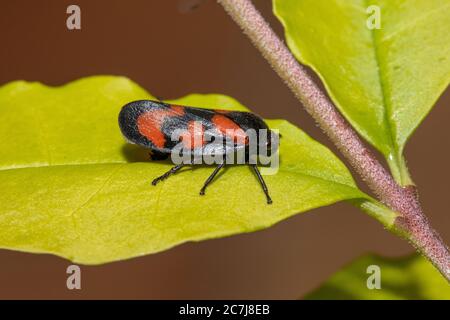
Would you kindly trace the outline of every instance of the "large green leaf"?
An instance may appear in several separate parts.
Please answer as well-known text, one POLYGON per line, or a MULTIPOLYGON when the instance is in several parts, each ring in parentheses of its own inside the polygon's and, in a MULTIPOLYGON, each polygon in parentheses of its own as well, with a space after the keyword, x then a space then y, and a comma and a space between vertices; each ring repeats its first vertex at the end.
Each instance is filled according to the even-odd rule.
MULTIPOLYGON (((423 257, 416 255, 405 258, 385 258, 372 255, 368 255, 358 259, 335 274, 318 289, 305 297, 307 299, 390 299, 450 299, 450 286, 437 270, 423 257), (379 267, 380 275, 380 289, 369 289, 367 285, 368 278, 374 274, 374 270, 368 266, 375 266, 379 267)), ((372 279, 369 279, 369 284, 373 284, 372 279)))
POLYGON ((403 149, 409 137, 427 114, 450 81, 450 1, 446 0, 274 0, 274 11, 284 26, 288 45, 298 60, 315 70, 323 81, 332 99, 344 115, 364 138, 384 154, 396 179, 403 184, 411 183, 403 157, 403 149), (372 5, 378 5, 381 11, 381 29, 370 30, 367 26, 368 14, 365 10, 372 5))
MULTIPOLYGON (((223 175, 210 186, 205 197, 198 196, 199 189, 213 168, 201 168, 183 171, 155 187, 150 180, 170 169, 170 162, 149 162, 147 151, 139 147, 126 144, 120 133, 117 121, 119 110, 127 102, 151 97, 148 93, 129 80, 119 77, 93 77, 76 81, 61 87, 48 87, 38 83, 14 82, 0 88, 0 215, 0 247, 33 252, 53 253, 79 263, 96 264, 157 252, 186 241, 194 241, 252 231, 268 227, 294 214, 348 199, 352 199, 367 209, 374 205, 356 186, 346 167, 326 148, 310 138, 299 129, 283 120, 268 120, 269 125, 282 133, 281 165, 278 174, 265 177, 274 202, 268 206, 258 183, 249 168, 243 166, 229 167, 223 175)), ((177 101, 182 104, 246 110, 234 99, 222 95, 191 95, 177 101)), ((385 222, 389 227, 395 215, 387 213, 385 222)))

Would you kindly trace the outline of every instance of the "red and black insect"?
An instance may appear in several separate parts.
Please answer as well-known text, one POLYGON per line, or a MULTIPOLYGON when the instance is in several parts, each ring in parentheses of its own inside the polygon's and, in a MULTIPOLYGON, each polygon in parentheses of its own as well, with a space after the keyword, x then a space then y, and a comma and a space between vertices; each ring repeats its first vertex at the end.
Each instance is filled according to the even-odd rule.
MULTIPOLYGON (((278 142, 276 134, 270 131, 266 123, 257 115, 247 112, 206 109, 168 104, 159 101, 141 100, 126 104, 122 109, 119 115, 119 126, 125 138, 130 142, 151 149, 150 155, 153 160, 165 160, 174 152, 175 147, 181 143, 186 147, 182 151, 193 157, 214 154, 223 159, 206 181, 200 191, 200 195, 204 195, 206 189, 220 170, 226 164, 225 159, 227 155, 241 151, 246 155, 244 163, 251 166, 259 181, 266 196, 268 205, 272 203, 267 187, 255 162, 250 163, 251 156, 248 137, 246 133, 249 128, 258 132, 262 129, 267 131, 267 139, 264 139, 265 147, 270 154, 272 147, 272 141, 278 142), (233 143, 212 143, 219 135, 225 137, 233 143), (174 141, 173 135, 176 129, 179 133, 179 139, 174 141)), ((153 180, 152 184, 155 185, 176 172, 186 165, 196 164, 191 159, 188 163, 184 162, 176 165, 167 172, 153 180)))

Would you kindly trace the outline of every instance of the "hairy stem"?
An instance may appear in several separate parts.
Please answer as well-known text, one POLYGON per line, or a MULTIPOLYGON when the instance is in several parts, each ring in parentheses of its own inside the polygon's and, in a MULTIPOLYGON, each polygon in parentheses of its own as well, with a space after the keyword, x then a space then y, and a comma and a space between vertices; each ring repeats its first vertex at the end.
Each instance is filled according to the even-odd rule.
POLYGON ((305 68, 301 66, 253 5, 250 0, 217 0, 241 28, 277 73, 285 82, 305 108, 340 151, 381 202, 400 214, 396 222, 396 229, 406 238, 434 264, 450 283, 450 254, 449 250, 437 233, 432 229, 423 213, 414 186, 409 186, 404 188, 398 185, 389 173, 366 146, 357 134, 306 72, 305 68))

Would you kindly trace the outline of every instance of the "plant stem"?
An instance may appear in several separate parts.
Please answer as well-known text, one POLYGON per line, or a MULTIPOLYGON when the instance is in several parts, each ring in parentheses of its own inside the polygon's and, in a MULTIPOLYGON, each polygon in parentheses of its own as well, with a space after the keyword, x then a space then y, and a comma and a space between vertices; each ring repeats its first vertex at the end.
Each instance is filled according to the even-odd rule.
POLYGON ((332 103, 315 83, 271 28, 254 6, 250 0, 217 0, 240 27, 288 86, 325 133, 336 146, 381 202, 400 214, 396 221, 396 230, 407 239, 434 264, 450 283, 450 253, 448 248, 439 236, 430 226, 422 211, 415 187, 409 186, 404 188, 398 185, 389 173, 366 146, 357 134, 332 103))

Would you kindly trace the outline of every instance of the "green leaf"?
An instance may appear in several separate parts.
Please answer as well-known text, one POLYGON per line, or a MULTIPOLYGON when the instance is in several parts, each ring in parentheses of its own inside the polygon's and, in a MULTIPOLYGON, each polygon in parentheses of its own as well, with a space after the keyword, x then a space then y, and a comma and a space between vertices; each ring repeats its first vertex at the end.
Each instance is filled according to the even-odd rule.
MULTIPOLYGON (((273 205, 268 205, 256 179, 247 166, 229 167, 220 178, 211 185, 204 197, 199 196, 199 190, 213 168, 207 167, 184 170, 155 187, 150 182, 173 166, 168 162, 152 162, 148 160, 148 150, 125 143, 117 124, 118 113, 123 105, 134 100, 152 98, 149 94, 128 79, 104 76, 81 79, 61 87, 48 87, 38 83, 14 82, 0 88, 0 199, 0 247, 31 252, 53 253, 79 263, 96 264, 157 252, 187 241, 196 241, 266 228, 297 213, 344 200, 353 199, 362 207, 379 206, 357 188, 348 170, 328 149, 313 140, 299 129, 283 120, 267 121, 272 128, 279 129, 283 136, 280 149, 281 163, 278 174, 265 177, 274 201, 273 205)), ((235 100, 221 95, 191 95, 176 101, 180 104, 247 110, 235 100)), ((392 225, 395 215, 389 212, 381 214, 387 227, 392 225)))
POLYGON ((406 258, 385 258, 373 255, 368 255, 358 259, 335 274, 318 289, 306 296, 305 299, 315 299, 319 300, 326 299, 384 299, 388 300, 395 299, 418 299, 422 300, 429 299, 450 299, 450 286, 437 270, 424 258, 418 255, 413 255, 406 258), (367 283, 374 285, 373 278, 368 278, 375 276, 374 269, 368 269, 369 266, 375 266, 379 267, 380 275, 380 289, 368 289, 367 283))
POLYGON ((274 11, 284 26, 289 47, 299 61, 315 70, 323 81, 333 101, 358 132, 385 156, 397 181, 404 185, 411 183, 403 156, 403 150, 408 139, 430 110, 450 82, 450 1, 444 0, 274 0, 274 11), (381 11, 381 29, 370 30, 367 26, 368 17, 373 18, 372 11, 368 14, 366 10, 370 5, 378 5, 381 11))

